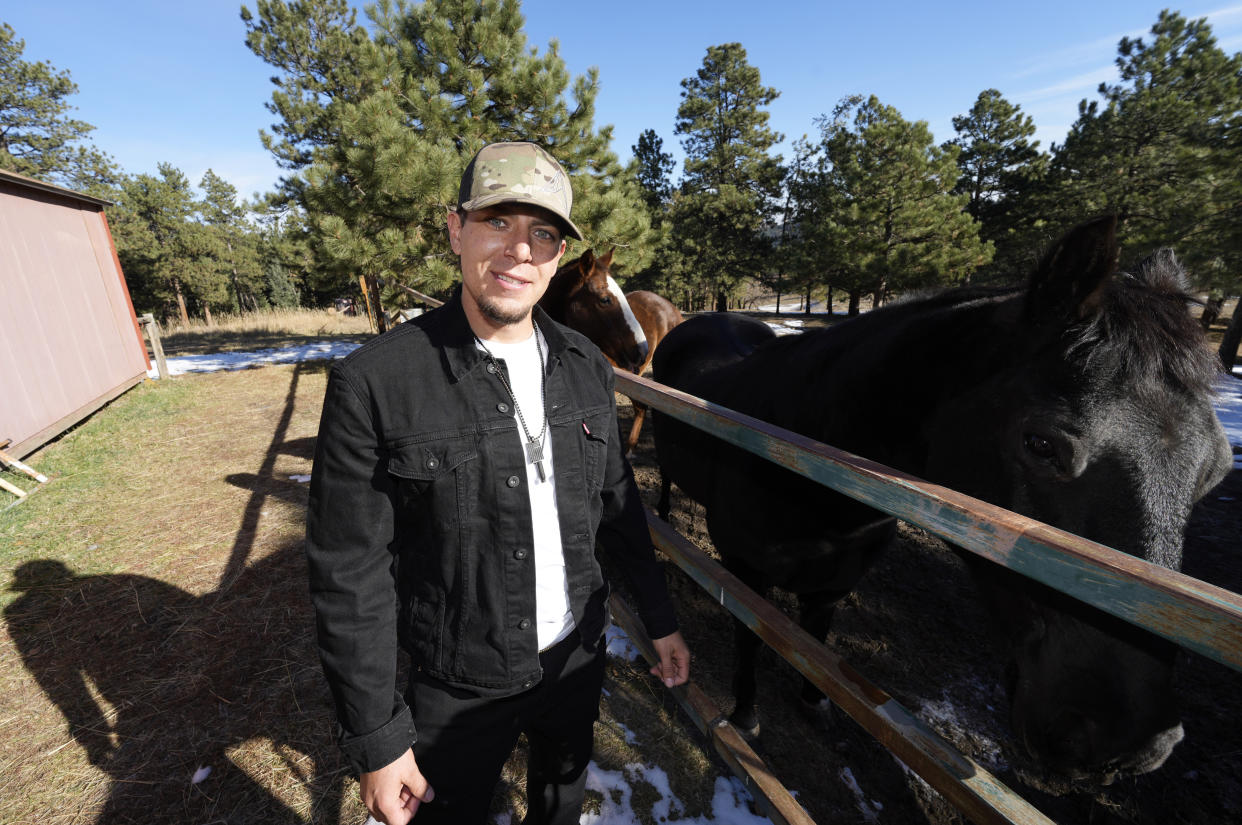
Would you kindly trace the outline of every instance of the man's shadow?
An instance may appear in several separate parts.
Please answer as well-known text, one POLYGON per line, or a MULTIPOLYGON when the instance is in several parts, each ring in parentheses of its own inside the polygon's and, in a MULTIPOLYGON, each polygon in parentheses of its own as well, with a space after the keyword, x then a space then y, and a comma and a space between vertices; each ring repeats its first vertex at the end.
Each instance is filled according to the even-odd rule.
POLYGON ((94 765, 113 778, 111 795, 94 822, 263 822, 339 821, 346 768, 336 750, 326 721, 332 717, 315 658, 301 547, 293 544, 247 567, 222 602, 215 591, 200 598, 172 585, 141 575, 77 575, 58 560, 29 561, 16 569, 12 588, 23 593, 4 611, 8 629, 28 669, 67 719, 69 733, 94 765), (316 815, 296 812, 292 806, 304 807, 305 789, 282 801, 273 790, 307 785, 316 815), (206 767, 212 772, 196 785, 191 780, 206 767))
POLYGON ((97 823, 221 822, 225 823, 340 822, 345 779, 350 772, 333 740, 331 702, 318 664, 302 540, 292 540, 253 560, 260 514, 273 499, 304 508, 306 486, 275 474, 280 455, 309 456, 314 438, 288 439, 300 376, 323 365, 300 365, 293 370, 285 404, 257 473, 230 476, 228 481, 251 490, 229 557, 214 589, 200 596, 150 577, 130 574, 78 575, 57 559, 29 561, 17 568, 10 588, 22 594, 3 611, 7 627, 28 669, 66 718, 69 733, 94 765, 113 778, 109 799, 99 811, 85 811, 97 823))

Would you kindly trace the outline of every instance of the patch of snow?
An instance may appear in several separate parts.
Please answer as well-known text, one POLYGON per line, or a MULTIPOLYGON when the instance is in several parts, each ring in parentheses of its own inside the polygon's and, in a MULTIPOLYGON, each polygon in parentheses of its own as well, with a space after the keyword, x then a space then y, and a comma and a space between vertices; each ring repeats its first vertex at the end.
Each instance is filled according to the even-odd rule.
POLYGON ((1222 376, 1217 380, 1215 407, 1217 415, 1231 444, 1235 448, 1233 469, 1242 469, 1242 379, 1242 367, 1235 367, 1233 371, 1234 378, 1222 376))
POLYGON ((311 475, 307 474, 295 474, 289 476, 290 480, 300 483, 309 483, 311 479, 311 475))
POLYGON ((868 801, 849 767, 842 767, 838 773, 841 779, 854 796, 860 813, 864 821, 870 823, 879 822, 879 813, 884 808, 882 804, 874 800, 868 801))
MULTIPOLYGON (((278 349, 267 349, 250 352, 226 352, 168 358, 166 362, 171 376, 193 373, 243 369, 271 364, 297 363, 303 361, 336 359, 346 356, 360 345, 352 342, 336 341, 318 341, 302 345, 278 349)), ((146 374, 151 378, 158 378, 158 371, 154 366, 146 374)))
POLYGON ((632 806, 632 784, 642 782, 655 790, 659 797, 652 807, 650 819, 669 825, 770 825, 770 820, 751 813, 749 806, 752 798, 739 780, 719 776, 715 781, 711 815, 707 816, 684 817, 684 805, 671 790, 667 775, 662 769, 631 763, 619 771, 605 771, 592 762, 588 767, 587 788, 601 794, 603 798, 600 811, 592 813, 584 813, 580 819, 580 825, 639 825, 641 821, 634 812, 632 806))
POLYGON ((641 653, 622 629, 614 624, 607 629, 605 634, 607 655, 631 661, 636 661, 642 658, 641 653))
POLYGON ((191 779, 191 784, 196 785, 202 782, 208 778, 212 771, 211 766, 204 766, 198 768, 191 779))

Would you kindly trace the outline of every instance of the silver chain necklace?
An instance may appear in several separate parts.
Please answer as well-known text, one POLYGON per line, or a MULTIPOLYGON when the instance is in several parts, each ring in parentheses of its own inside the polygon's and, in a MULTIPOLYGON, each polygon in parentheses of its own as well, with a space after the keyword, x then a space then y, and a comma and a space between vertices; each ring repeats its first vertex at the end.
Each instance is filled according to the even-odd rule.
POLYGON ((505 375, 504 371, 493 354, 476 334, 475 340, 486 354, 498 377, 509 395, 526 439, 524 449, 526 462, 535 466, 540 482, 547 481, 543 452, 543 442, 547 429, 546 396, 546 385, 545 368, 539 332, 536 324, 534 331, 540 378, 541 404, 543 411, 543 425, 538 437, 532 436, 526 423, 516 396, 505 375))

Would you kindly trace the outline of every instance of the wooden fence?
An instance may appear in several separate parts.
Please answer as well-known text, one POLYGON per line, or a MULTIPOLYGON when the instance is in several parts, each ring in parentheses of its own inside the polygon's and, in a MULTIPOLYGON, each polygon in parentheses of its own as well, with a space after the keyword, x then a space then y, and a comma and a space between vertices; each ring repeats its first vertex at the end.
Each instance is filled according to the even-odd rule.
MULTIPOLYGON (((630 397, 851 497, 922 528, 962 548, 1090 604, 1242 672, 1242 596, 1033 520, 616 368, 617 390, 630 397)), ((962 754, 799 626, 657 518, 647 516, 656 546, 919 776, 977 824, 1054 825, 1044 815, 967 756, 962 754)), ((692 684, 673 690, 683 708, 776 825, 814 825, 811 819, 700 689, 692 684)), ((613 615, 650 660, 655 654, 628 606, 614 597, 613 615)), ((397 283, 415 298, 433 307, 442 302, 397 283)))
MULTIPOLYGON (((887 513, 917 525, 962 548, 1043 583, 1237 670, 1242 670, 1242 596, 1152 564, 1069 533, 617 369, 618 392, 887 513)), ((828 649, 658 519, 648 517, 656 545, 736 617, 742 621, 930 785, 977 823, 1050 823, 1048 819, 967 756, 961 754, 828 649)), ((764 768, 755 768, 745 755, 726 760, 753 791, 772 784, 764 768)), ((775 823, 806 821, 786 814, 782 798, 762 802, 775 823)), ((687 710, 706 733, 728 723, 699 721, 692 706, 687 710)), ((639 630, 621 614, 621 622, 633 636, 639 630)), ((711 736, 718 752, 724 747, 722 736, 711 736)), ((694 704, 679 694, 683 707, 694 704)))

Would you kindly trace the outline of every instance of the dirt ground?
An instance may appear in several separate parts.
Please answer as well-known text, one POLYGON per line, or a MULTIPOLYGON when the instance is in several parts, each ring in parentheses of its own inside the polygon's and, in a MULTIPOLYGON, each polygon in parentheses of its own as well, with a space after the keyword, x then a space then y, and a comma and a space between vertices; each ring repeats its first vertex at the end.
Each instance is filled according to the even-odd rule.
MULTIPOLYGON (((865 577, 857 591, 840 604, 828 645, 875 683, 1057 823, 1102 825, 1242 822, 1242 675, 1196 654, 1183 653, 1176 675, 1186 738, 1162 768, 1150 774, 1120 780, 1093 793, 1050 796, 1024 782, 1018 772, 1024 761, 1010 737, 1000 663, 988 635, 989 621, 958 558, 938 539, 903 523, 897 544, 865 577)), ((766 649, 759 668, 762 731, 754 746, 818 823, 961 823, 967 820, 840 711, 828 723, 807 713, 799 700, 800 676, 773 652, 766 649)), ((1230 590, 1242 591, 1242 471, 1235 471, 1197 506, 1187 532, 1184 572, 1230 590)), ((724 611, 684 574, 669 565, 684 632, 693 650, 695 680, 725 709, 731 708, 731 621, 724 611)), ((658 494, 658 473, 649 425, 631 459, 647 504, 653 508, 658 494)), ((701 508, 675 491, 673 524, 682 535, 709 549, 701 508)), ((793 600, 778 593, 772 597, 790 613, 795 612, 793 600)), ((628 430, 629 408, 622 408, 623 432, 628 430)))

